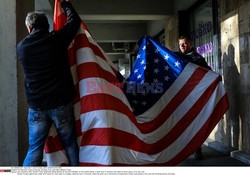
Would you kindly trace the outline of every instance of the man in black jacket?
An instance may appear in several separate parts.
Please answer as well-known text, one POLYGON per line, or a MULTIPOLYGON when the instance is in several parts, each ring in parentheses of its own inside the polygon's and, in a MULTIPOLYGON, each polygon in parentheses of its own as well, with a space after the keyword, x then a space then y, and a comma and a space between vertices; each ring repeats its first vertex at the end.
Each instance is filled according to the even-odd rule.
POLYGON ((58 134, 61 140, 69 161, 69 165, 75 166, 79 164, 79 156, 76 133, 75 132, 75 122, 72 101, 75 95, 75 91, 70 69, 68 57, 68 48, 76 34, 80 26, 81 20, 79 16, 70 3, 65 0, 60 0, 61 5, 67 17, 68 21, 64 27, 57 31, 49 32, 49 25, 48 20, 45 14, 38 12, 34 12, 28 13, 25 21, 29 34, 17 44, 17 54, 22 65, 24 73, 25 82, 25 88, 27 100, 29 107, 28 119, 29 129, 29 149, 23 164, 25 166, 36 166, 41 165, 43 156, 44 145, 52 123, 55 125, 58 134))
MULTIPOLYGON (((192 41, 190 37, 188 36, 182 35, 184 36, 179 37, 179 47, 180 51, 176 53, 182 58, 188 61, 189 62, 191 62, 207 69, 211 70, 210 66, 208 66, 208 65, 204 58, 196 52, 192 45, 192 41)), ((194 157, 196 160, 200 160, 203 159, 202 151, 201 146, 195 153, 194 157)))
POLYGON ((192 45, 192 41, 190 37, 188 36, 182 35, 184 36, 179 37, 179 47, 180 51, 176 53, 181 57, 189 62, 191 62, 207 69, 211 70, 211 67, 210 67, 202 56, 196 52, 192 45))

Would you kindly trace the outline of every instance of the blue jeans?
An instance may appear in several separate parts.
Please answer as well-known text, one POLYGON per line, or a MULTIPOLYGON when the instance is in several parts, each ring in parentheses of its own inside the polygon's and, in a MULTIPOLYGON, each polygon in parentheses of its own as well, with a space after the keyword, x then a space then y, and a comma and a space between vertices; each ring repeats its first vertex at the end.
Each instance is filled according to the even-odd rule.
POLYGON ((26 157, 24 161, 23 166, 38 166, 42 164, 44 145, 50 129, 52 123, 54 123, 55 127, 60 138, 67 155, 69 161, 69 165, 74 166, 79 166, 79 153, 75 128, 75 122, 73 110, 73 106, 71 103, 66 105, 60 106, 52 109, 42 110, 36 110, 29 108, 28 120, 29 130, 29 148, 26 157))

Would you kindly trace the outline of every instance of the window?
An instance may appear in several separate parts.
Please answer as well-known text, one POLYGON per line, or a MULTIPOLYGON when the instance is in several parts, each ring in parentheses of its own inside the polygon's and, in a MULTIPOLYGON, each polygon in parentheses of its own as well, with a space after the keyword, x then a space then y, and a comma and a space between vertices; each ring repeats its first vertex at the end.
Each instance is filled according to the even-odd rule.
POLYGON ((206 0, 205 3, 197 5, 190 10, 189 17, 189 30, 193 41, 193 45, 197 52, 205 58, 208 63, 208 64, 214 71, 221 72, 220 49, 219 35, 219 31, 218 29, 219 25, 218 20, 219 20, 218 13, 219 8, 217 0, 206 0))

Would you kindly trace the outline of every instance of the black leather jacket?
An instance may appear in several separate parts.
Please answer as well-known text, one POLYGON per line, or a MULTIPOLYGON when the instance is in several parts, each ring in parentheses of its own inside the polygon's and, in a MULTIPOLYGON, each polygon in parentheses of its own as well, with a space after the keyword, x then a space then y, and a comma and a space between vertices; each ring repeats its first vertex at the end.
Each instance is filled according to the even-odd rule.
POLYGON ((193 49, 189 52, 184 54, 181 52, 176 52, 177 55, 186 60, 189 62, 191 62, 200 66, 208 69, 211 70, 211 67, 209 66, 208 65, 204 57, 203 57, 194 50, 194 48, 191 48, 193 49))
POLYGON ((65 12, 67 16, 68 22, 61 30, 49 32, 48 30, 42 29, 38 29, 34 28, 31 33, 18 43, 17 48, 17 55, 22 65, 24 73, 25 83, 25 88, 27 100, 30 107, 36 109, 48 109, 57 107, 68 103, 72 101, 75 95, 73 80, 71 74, 68 57, 68 46, 72 41, 76 34, 80 26, 81 20, 79 16, 73 8, 70 2, 63 2, 61 5, 65 12))

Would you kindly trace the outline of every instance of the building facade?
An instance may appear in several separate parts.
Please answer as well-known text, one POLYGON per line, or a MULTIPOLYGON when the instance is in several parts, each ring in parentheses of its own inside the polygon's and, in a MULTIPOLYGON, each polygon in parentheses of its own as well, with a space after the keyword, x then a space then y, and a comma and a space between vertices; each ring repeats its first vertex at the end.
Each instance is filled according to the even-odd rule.
POLYGON ((249 122, 250 117, 249 113, 250 91, 249 74, 250 44, 250 14, 249 10, 250 5, 250 1, 246 0, 235 1, 219 0, 208 0, 204 1, 199 1, 185 11, 178 11, 166 22, 165 33, 165 45, 174 50, 178 50, 178 45, 173 42, 178 40, 178 36, 186 32, 191 35, 194 41, 194 45, 197 52, 203 55, 212 69, 222 75, 224 84, 228 94, 230 107, 228 111, 210 135, 205 144, 206 144, 226 154, 230 154, 232 156, 249 164, 250 146, 250 137, 247 136, 249 132, 250 123, 249 122))

